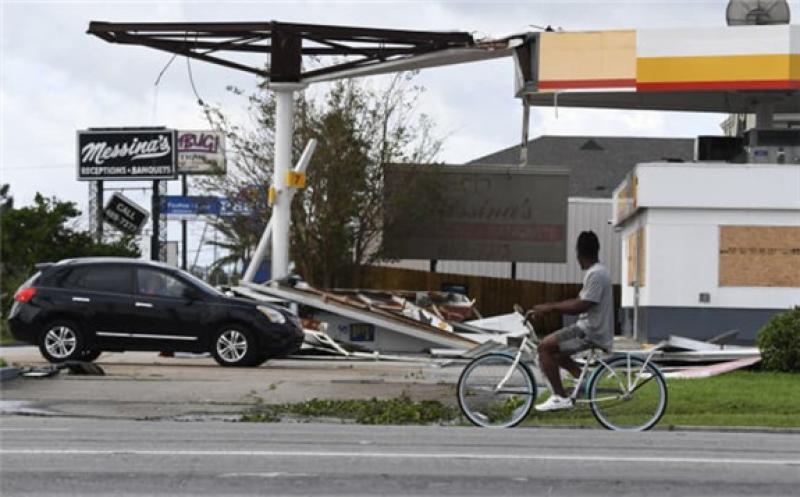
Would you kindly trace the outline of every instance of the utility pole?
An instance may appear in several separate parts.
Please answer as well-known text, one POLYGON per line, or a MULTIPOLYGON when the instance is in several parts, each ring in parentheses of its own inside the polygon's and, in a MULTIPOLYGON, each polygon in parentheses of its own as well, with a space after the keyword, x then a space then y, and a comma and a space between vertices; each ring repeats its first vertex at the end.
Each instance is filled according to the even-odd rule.
MULTIPOLYGON (((187 219, 181 220, 182 244, 182 258, 181 267, 183 270, 187 270, 188 248, 187 225, 187 219)), ((182 196, 186 197, 188 196, 188 192, 187 175, 184 173, 182 176, 182 196)))
POLYGON ((152 187, 152 199, 151 208, 152 224, 151 247, 151 261, 160 261, 160 180, 154 180, 152 187))

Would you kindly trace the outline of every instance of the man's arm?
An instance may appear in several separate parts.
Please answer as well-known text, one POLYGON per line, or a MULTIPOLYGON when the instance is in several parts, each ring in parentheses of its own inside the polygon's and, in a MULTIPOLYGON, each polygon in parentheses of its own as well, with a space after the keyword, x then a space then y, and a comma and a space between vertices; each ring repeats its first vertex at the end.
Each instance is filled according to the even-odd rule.
POLYGON ((535 305, 533 309, 536 313, 558 312, 563 314, 574 315, 580 314, 587 311, 597 303, 595 302, 583 300, 578 298, 558 302, 535 305))

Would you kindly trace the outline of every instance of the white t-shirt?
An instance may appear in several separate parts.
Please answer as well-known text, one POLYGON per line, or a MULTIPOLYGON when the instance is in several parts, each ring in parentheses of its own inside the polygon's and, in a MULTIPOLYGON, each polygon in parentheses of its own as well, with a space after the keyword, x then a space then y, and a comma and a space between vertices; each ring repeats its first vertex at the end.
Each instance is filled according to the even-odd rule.
POLYGON ((614 326, 614 308, 612 283, 609 270, 599 262, 589 268, 584 275, 583 286, 579 294, 581 300, 596 303, 590 309, 578 316, 577 325, 586 335, 587 339, 605 349, 610 350, 613 344, 614 326))

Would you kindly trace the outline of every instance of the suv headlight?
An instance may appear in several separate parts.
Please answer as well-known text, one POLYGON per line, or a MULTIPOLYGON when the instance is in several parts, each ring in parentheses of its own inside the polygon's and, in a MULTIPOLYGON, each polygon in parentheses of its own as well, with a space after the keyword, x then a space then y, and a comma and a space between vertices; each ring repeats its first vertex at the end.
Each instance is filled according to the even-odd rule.
POLYGON ((257 309, 269 319, 272 323, 283 324, 286 322, 284 315, 278 311, 269 307, 263 306, 257 306, 257 309))

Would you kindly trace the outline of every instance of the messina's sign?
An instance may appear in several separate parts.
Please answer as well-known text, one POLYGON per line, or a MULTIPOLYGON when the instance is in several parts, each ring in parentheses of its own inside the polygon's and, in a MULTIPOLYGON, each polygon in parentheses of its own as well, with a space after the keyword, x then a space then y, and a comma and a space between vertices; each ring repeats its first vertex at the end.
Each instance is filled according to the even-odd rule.
POLYGON ((175 130, 150 130, 118 129, 120 130, 86 131, 79 131, 77 137, 78 167, 77 178, 82 181, 97 180, 139 180, 172 179, 176 177, 177 156, 176 135, 175 130))

